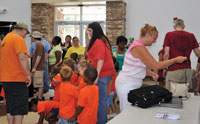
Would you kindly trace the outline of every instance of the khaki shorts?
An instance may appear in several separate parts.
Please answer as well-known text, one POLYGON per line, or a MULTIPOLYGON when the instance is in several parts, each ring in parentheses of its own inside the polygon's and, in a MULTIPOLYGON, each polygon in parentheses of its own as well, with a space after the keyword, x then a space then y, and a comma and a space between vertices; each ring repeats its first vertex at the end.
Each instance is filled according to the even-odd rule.
POLYGON ((36 71, 33 75, 33 84, 34 88, 44 87, 43 78, 44 71, 36 71))
POLYGON ((191 69, 179 69, 181 70, 169 71, 167 72, 166 79, 166 88, 170 90, 170 82, 174 82, 182 84, 187 83, 189 83, 189 88, 191 87, 192 79, 192 77, 193 73, 191 69))

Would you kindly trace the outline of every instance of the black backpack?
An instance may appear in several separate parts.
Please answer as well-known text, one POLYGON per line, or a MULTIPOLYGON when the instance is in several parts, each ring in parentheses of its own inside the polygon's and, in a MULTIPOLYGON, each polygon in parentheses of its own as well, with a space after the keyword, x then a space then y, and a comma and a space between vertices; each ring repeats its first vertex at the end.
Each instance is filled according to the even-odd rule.
POLYGON ((154 86, 150 86, 139 88, 140 89, 131 90, 128 94, 128 101, 134 105, 139 106, 137 107, 145 108, 149 107, 153 105, 159 104, 161 102, 167 102, 171 101, 172 97, 172 93, 170 92, 166 89, 162 87, 157 85, 152 85, 154 86))

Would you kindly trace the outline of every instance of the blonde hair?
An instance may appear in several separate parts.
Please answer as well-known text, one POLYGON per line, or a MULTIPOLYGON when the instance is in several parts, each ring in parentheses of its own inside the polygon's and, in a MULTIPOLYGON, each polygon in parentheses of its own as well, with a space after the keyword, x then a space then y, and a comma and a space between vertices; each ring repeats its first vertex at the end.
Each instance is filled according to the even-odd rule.
POLYGON ((154 26, 148 25, 150 24, 145 24, 145 26, 141 28, 140 32, 140 36, 141 38, 145 36, 147 33, 150 33, 151 36, 153 33, 158 33, 158 31, 156 27, 154 26))
POLYGON ((78 63, 78 67, 79 66, 83 68, 87 68, 92 66, 91 65, 89 62, 86 61, 82 61, 78 63))
POLYGON ((72 74, 72 70, 69 66, 65 66, 61 68, 63 69, 60 70, 60 74, 63 81, 71 81, 72 74))

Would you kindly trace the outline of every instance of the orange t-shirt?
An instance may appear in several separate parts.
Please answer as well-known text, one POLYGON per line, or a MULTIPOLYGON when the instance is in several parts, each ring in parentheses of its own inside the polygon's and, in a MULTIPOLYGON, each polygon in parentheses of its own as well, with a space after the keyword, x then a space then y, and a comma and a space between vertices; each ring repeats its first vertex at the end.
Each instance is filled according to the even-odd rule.
POLYGON ((112 76, 115 71, 114 66, 114 65, 111 53, 111 49, 108 43, 107 42, 105 46, 105 44, 102 40, 98 39, 97 38, 93 45, 88 52, 88 60, 91 60, 93 63, 94 68, 98 69, 97 68, 97 64, 98 60, 104 60, 104 63, 102 67, 101 71, 99 75, 99 79, 100 78, 108 76, 112 76))
POLYGON ((75 85, 76 84, 78 79, 78 75, 74 72, 72 74, 71 82, 70 80, 71 84, 75 85))
POLYGON ((62 82, 61 76, 59 75, 57 75, 54 77, 55 79, 61 81, 58 83, 54 83, 56 82, 52 81, 52 85, 55 87, 54 96, 53 100, 58 101, 60 101, 60 94, 59 89, 62 82))
POLYGON ((78 97, 78 91, 76 87, 69 82, 62 82, 59 90, 60 94, 60 102, 59 111, 59 115, 61 118, 68 119, 74 115, 75 113, 75 107, 76 101, 78 97))
POLYGON ((59 108, 59 102, 57 101, 41 101, 37 103, 39 104, 37 106, 38 112, 39 115, 42 111, 44 114, 50 113, 49 112, 54 108, 56 108, 54 109, 59 108))
POLYGON ((86 86, 86 84, 81 76, 78 78, 78 87, 79 91, 86 86))
POLYGON ((78 117, 78 120, 79 124, 96 124, 97 120, 97 116, 99 101, 99 90, 97 86, 95 85, 88 85, 86 86, 82 89, 81 90, 79 96, 77 105, 85 108, 83 110, 78 117))
POLYGON ((1 43, 2 47, 1 45, 0 69, 0 81, 3 82, 25 82, 26 80, 26 75, 20 63, 18 56, 19 53, 23 53, 27 56, 26 57, 28 63, 28 54, 26 46, 25 41, 22 37, 12 32, 7 34, 1 43))

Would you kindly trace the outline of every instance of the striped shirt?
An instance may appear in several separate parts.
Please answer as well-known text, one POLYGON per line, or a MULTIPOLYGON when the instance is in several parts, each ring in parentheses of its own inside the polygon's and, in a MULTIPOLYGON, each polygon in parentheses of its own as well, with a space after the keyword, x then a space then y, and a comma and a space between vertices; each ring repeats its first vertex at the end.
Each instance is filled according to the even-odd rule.
POLYGON ((125 56, 124 61, 124 63, 122 69, 119 74, 118 77, 118 78, 120 81, 121 82, 132 82, 136 79, 141 79, 141 80, 140 84, 146 75, 146 65, 138 58, 133 57, 131 52, 132 48, 134 48, 136 46, 144 46, 144 44, 140 41, 142 40, 135 40, 132 44, 128 49, 125 56))

